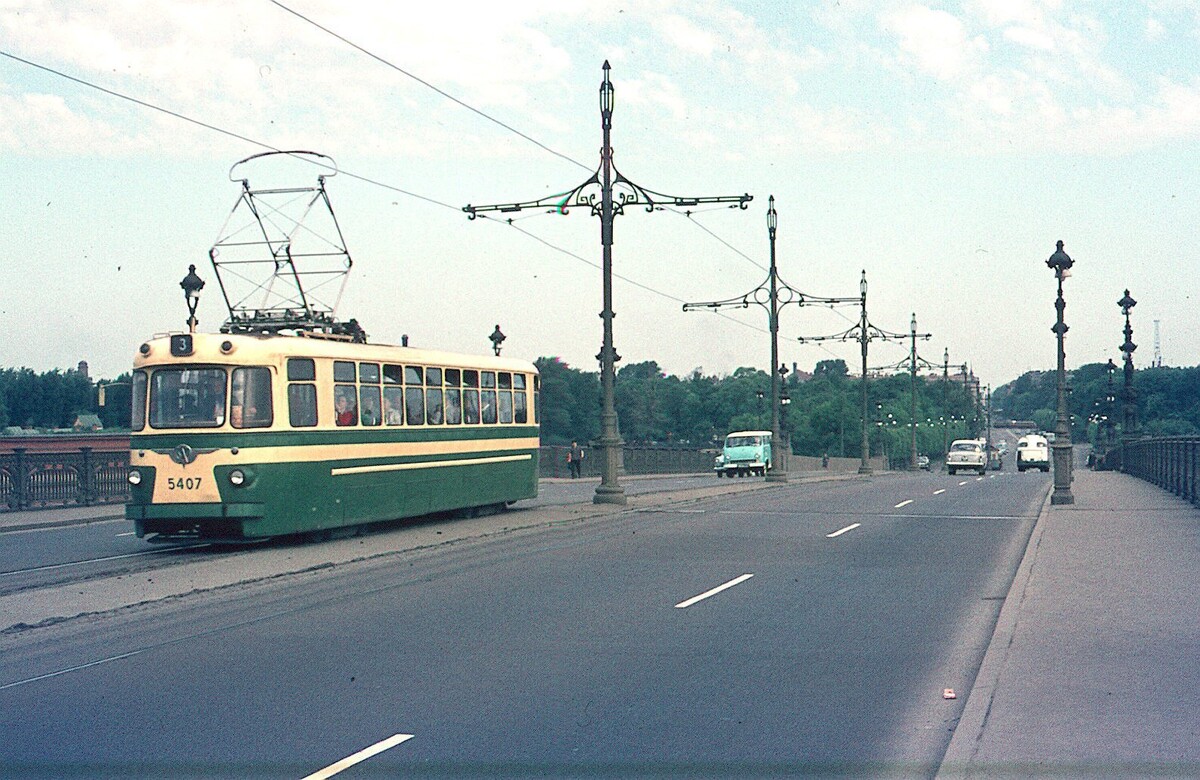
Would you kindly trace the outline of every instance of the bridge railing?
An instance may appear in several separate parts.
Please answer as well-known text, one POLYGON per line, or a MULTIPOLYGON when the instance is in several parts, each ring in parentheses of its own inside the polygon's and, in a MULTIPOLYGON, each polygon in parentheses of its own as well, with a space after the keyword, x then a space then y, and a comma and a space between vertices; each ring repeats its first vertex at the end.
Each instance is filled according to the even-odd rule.
POLYGON ((1119 469, 1165 489, 1195 504, 1200 503, 1200 486, 1197 479, 1200 474, 1200 436, 1175 436, 1138 439, 1128 441, 1106 454, 1103 463, 1106 467, 1119 469))
POLYGON ((0 511, 12 511, 55 506, 124 503, 128 497, 128 441, 126 437, 124 450, 116 451, 84 445, 72 451, 56 450, 47 452, 25 447, 14 447, 8 452, 0 453, 0 511))

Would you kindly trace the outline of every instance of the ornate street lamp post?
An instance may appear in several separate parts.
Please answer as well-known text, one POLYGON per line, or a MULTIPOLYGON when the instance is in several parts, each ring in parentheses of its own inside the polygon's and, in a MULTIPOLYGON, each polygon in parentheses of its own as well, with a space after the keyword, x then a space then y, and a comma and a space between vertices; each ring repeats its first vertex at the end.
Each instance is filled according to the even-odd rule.
POLYGON ((770 248, 770 264, 767 279, 754 289, 739 297, 717 301, 683 304, 683 311, 716 310, 728 307, 748 308, 752 302, 761 306, 768 312, 771 343, 771 389, 772 463, 765 480, 772 482, 787 482, 789 477, 790 440, 786 439, 780 420, 781 398, 780 390, 786 367, 779 364, 778 352, 779 309, 791 303, 801 306, 818 304, 833 306, 839 304, 857 302, 859 298, 826 298, 810 296, 796 290, 780 277, 777 268, 775 246, 777 219, 773 194, 768 201, 767 223, 770 248))
POLYGON ((1106 365, 1107 377, 1107 386, 1104 410, 1104 430, 1105 452, 1106 458, 1108 449, 1113 448, 1114 440, 1113 434, 1115 410, 1114 405, 1116 398, 1113 386, 1114 374, 1117 366, 1110 357, 1106 365))
POLYGON ((861 310, 860 318, 861 390, 861 403, 862 407, 861 420, 861 459, 858 473, 863 474, 871 474, 868 428, 868 416, 869 412, 868 399, 868 333, 869 325, 867 317, 867 297, 868 285, 864 268, 860 282, 861 310))
POLYGON ((206 284, 195 272, 197 267, 192 263, 189 267, 189 272, 180 283, 184 293, 189 312, 187 323, 190 333, 194 333, 198 322, 195 315, 199 299, 199 293, 206 284))
POLYGON ((1123 298, 1117 302, 1125 317, 1125 325, 1124 329, 1125 341, 1120 348, 1124 355, 1124 385, 1122 395, 1123 440, 1136 435, 1138 427, 1138 419, 1136 401, 1136 392, 1133 386, 1134 370, 1132 355, 1138 346, 1132 340, 1133 331, 1130 320, 1130 311, 1138 303, 1130 295, 1130 291, 1126 288, 1123 298))
POLYGON ((748 194, 738 196, 684 197, 666 195, 646 189, 624 177, 614 166, 611 136, 615 89, 609 77, 610 64, 605 60, 599 98, 602 126, 601 166, 586 181, 569 191, 525 202, 463 207, 469 219, 476 219, 481 212, 511 213, 535 208, 565 215, 572 207, 586 208, 601 221, 603 296, 603 339, 600 353, 596 356, 601 368, 601 434, 597 444, 601 452, 601 481, 593 498, 594 503, 626 504, 625 492, 618 481, 623 442, 620 437, 615 406, 615 364, 620 359, 613 342, 612 251, 615 215, 623 214, 626 206, 643 205, 649 213, 663 206, 695 206, 702 203, 732 203, 734 207, 745 209, 752 197, 748 194))
POLYGON ((1067 411, 1064 338, 1068 328, 1064 321, 1065 303, 1063 295, 1063 280, 1069 276, 1073 261, 1063 250, 1063 242, 1059 240, 1056 251, 1046 261, 1046 265, 1054 270, 1057 282, 1057 297, 1056 301, 1057 321, 1052 330, 1057 336, 1058 355, 1057 360, 1057 422, 1053 447, 1054 486, 1051 500, 1052 504, 1074 504, 1074 497, 1071 491, 1072 475, 1072 448, 1067 411))
POLYGON ((918 470, 917 427, 916 399, 917 395, 916 375, 918 366, 918 360, 926 361, 919 358, 916 351, 916 342, 918 338, 925 340, 932 338, 932 333, 917 333, 917 322, 914 311, 911 320, 911 331, 910 336, 911 340, 910 367, 910 444, 911 442, 909 470, 913 471, 918 470))
POLYGON ((860 383, 862 411, 861 428, 861 458, 858 473, 863 474, 873 473, 870 464, 868 382, 868 348, 870 340, 897 341, 908 337, 907 335, 884 330, 870 323, 867 312, 867 298, 868 284, 864 268, 860 280, 860 297, 851 301, 857 300, 860 304, 860 321, 845 331, 830 335, 797 337, 800 343, 830 341, 848 341, 855 340, 859 341, 862 366, 860 383))

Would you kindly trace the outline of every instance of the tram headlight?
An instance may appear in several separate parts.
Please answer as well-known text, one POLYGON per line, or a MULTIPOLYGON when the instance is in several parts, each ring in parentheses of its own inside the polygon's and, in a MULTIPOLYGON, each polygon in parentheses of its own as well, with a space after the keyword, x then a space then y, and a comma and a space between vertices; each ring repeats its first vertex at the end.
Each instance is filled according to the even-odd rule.
POLYGON ((137 469, 130 469, 128 476, 128 483, 134 486, 140 485, 143 477, 137 469))
POLYGON ((244 484, 246 480, 246 474, 240 469, 234 469, 229 474, 229 480, 232 485, 236 486, 240 486, 244 484))

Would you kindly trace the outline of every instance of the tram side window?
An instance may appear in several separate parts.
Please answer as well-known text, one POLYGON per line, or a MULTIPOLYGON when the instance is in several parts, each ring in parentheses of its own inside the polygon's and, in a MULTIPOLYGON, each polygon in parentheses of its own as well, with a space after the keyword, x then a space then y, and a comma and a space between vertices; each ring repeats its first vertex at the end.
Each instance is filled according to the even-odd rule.
POLYGON ((512 424, 514 415, 513 404, 513 395, 511 391, 499 391, 499 422, 503 424, 512 424))
MULTIPOLYGON (((335 423, 339 426, 352 426, 357 424, 358 416, 355 387, 354 385, 335 385, 334 392, 335 423)), ((348 364, 353 368, 353 363, 348 364)))
POLYGON ((406 421, 407 425, 423 425, 425 421, 424 396, 424 388, 417 386, 407 386, 405 389, 405 399, 406 421))
POLYGON ((383 384, 401 384, 403 381, 403 367, 398 365, 383 365, 383 384))
POLYGON ((297 383, 289 383, 288 388, 289 422, 292 427, 311 427, 317 425, 317 396, 315 384, 297 383))
POLYGON ((382 418, 380 396, 380 387, 371 385, 362 385, 360 391, 361 423, 366 426, 377 426, 381 424, 382 418))
POLYGON ((495 424, 497 421, 497 402, 495 390, 483 390, 481 393, 481 419, 484 424, 495 424))
POLYGON ((462 401, 463 405, 463 423, 472 425, 480 423, 480 411, 479 384, 479 374, 477 370, 464 369, 462 372, 461 383, 463 387, 462 401))
POLYGON ((478 389, 471 388, 463 389, 463 422, 466 424, 479 424, 480 420, 480 398, 478 389))
POLYGON ((537 425, 540 411, 540 376, 535 375, 533 378, 533 423, 537 425))
POLYGON ((444 419, 443 412, 442 369, 428 366, 425 370, 426 390, 426 415, 427 423, 431 425, 442 425, 444 419))
POLYGON ((289 382, 294 381, 315 381, 315 361, 310 358, 289 358, 287 362, 287 378, 289 382))
POLYGON ((444 416, 446 425, 458 425, 462 423, 462 392, 460 388, 461 382, 461 369, 445 368, 444 377, 446 388, 444 395, 444 416))
POLYGON ((385 386, 383 390, 384 416, 384 422, 390 426, 402 425, 404 416, 404 402, 403 387, 385 386))
POLYGON ((356 380, 356 374, 355 363, 350 361, 334 361, 334 381, 340 383, 354 383, 356 380))
POLYGON ((445 423, 449 425, 457 425, 462 423, 462 390, 448 387, 445 391, 445 423))
POLYGON ((441 388, 426 388, 426 404, 427 422, 431 425, 441 425, 443 422, 443 396, 441 388))
POLYGON ((270 369, 265 367, 244 367, 234 369, 232 375, 230 417, 231 425, 236 428, 249 428, 268 427, 272 424, 273 416, 270 369))
POLYGON ((519 424, 524 424, 528 422, 526 387, 526 378, 524 374, 517 373, 513 375, 513 383, 514 391, 513 395, 514 417, 514 421, 519 424))
POLYGON ((317 395, 315 382, 315 361, 310 358, 289 358, 287 362, 289 424, 293 427, 311 427, 317 425, 317 395))
POLYGON ((498 375, 498 383, 500 390, 498 395, 499 407, 499 422, 503 424, 511 424, 513 420, 512 374, 509 372, 500 372, 498 375))
POLYGON ((132 430, 137 431, 144 429, 146 421, 147 377, 145 371, 137 371, 133 373, 131 400, 132 405, 131 426, 132 430))

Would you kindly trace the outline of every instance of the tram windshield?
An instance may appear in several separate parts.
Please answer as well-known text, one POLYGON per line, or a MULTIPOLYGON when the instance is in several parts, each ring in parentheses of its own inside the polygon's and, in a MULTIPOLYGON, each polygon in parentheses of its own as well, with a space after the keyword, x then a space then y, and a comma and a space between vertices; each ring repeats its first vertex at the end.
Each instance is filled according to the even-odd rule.
POLYGON ((217 427, 224 423, 226 411, 227 375, 223 368, 161 368, 151 375, 149 399, 149 419, 151 428, 161 428, 217 427))

